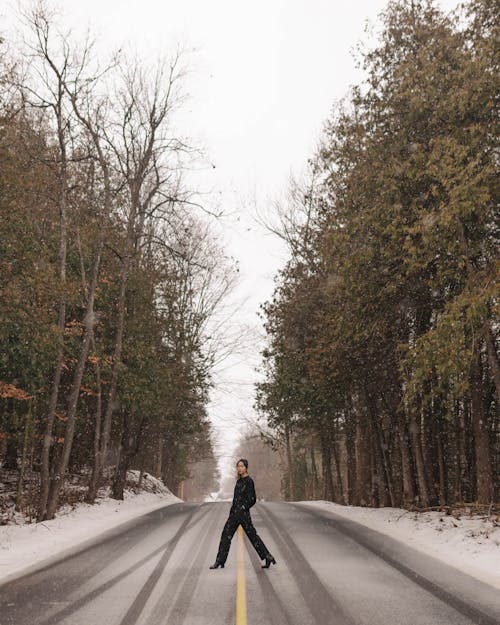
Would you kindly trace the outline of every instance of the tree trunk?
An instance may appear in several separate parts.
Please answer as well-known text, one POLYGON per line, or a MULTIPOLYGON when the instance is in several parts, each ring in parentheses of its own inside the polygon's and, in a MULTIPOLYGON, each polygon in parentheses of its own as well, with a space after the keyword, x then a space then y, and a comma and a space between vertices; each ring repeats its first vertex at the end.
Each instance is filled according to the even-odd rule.
POLYGON ((67 181, 68 173, 67 168, 68 164, 66 142, 66 122, 63 118, 62 100, 63 92, 60 74, 58 77, 58 98, 53 109, 56 113, 60 163, 59 170, 59 221, 60 225, 59 248, 59 277, 61 296, 59 303, 58 326, 58 347, 55 370, 51 390, 47 418, 42 442, 40 476, 40 493, 38 506, 37 521, 41 521, 46 518, 47 508, 51 484, 50 471, 50 452, 53 440, 52 434, 57 406, 64 358, 64 335, 66 319, 66 292, 67 238, 67 210, 68 196, 67 181))
POLYGON ((354 504, 361 506, 368 506, 370 502, 370 445, 369 428, 365 416, 359 411, 356 416, 356 434, 355 443, 356 465, 356 486, 354 496, 354 504))
POLYGON ((157 444, 157 448, 156 467, 155 474, 159 479, 162 475, 162 471, 163 449, 163 438, 160 434, 158 437, 157 444))
POLYGON ((446 491, 447 493, 446 484, 447 484, 445 463, 443 449, 443 444, 441 436, 441 432, 439 430, 437 438, 437 454, 439 477, 439 505, 447 505, 447 500, 446 491))
POLYGON ((379 507, 380 503, 380 499, 379 495, 380 491, 379 483, 380 477, 378 470, 375 443, 375 436, 373 430, 373 423, 370 426, 370 435, 369 437, 370 447, 370 501, 369 505, 372 507, 379 507))
MULTIPOLYGON (((94 504, 98 492, 102 461, 100 452, 100 448, 102 411, 102 390, 100 370, 100 365, 98 360, 95 365, 97 389, 97 398, 95 410, 94 425, 93 458, 92 474, 90 479, 86 496, 86 503, 94 504)), ((92 335, 91 344, 94 354, 96 351, 94 336, 92 335)))
POLYGON ((408 435, 405 415, 402 413, 398 421, 398 429, 399 449, 401 457, 403 492, 403 505, 413 505, 415 502, 415 493, 411 457, 411 450, 409 444, 409 439, 408 435))
POLYGON ((475 459, 474 440, 473 431, 471 401, 463 401, 463 421, 464 459, 465 467, 464 474, 466 478, 464 481, 465 488, 463 489, 464 499, 470 501, 477 498, 476 490, 477 470, 475 459))
POLYGON ((459 502, 464 501, 462 490, 462 471, 463 461, 465 453, 463 416, 463 413, 460 409, 460 405, 458 401, 456 401, 454 410, 455 416, 455 465, 456 463, 455 472, 455 485, 454 492, 455 502, 459 502))
POLYGON ((22 509, 23 486, 29 440, 31 436, 31 426, 32 422, 31 418, 32 414, 32 400, 29 400, 28 410, 25 417, 23 443, 21 462, 19 470, 16 504, 15 508, 18 512, 22 509))
POLYGON ((97 319, 94 310, 95 297, 100 268, 100 264, 104 243, 104 228, 100 230, 97 248, 92 268, 92 273, 87 300, 86 312, 84 320, 84 333, 78 361, 75 370, 68 405, 66 427, 62 452, 56 475, 51 485, 45 518, 50 519, 54 517, 57 508, 60 492, 68 466, 73 441, 78 401, 80 389, 89 351, 90 345, 97 319))
POLYGON ((340 503, 344 503, 344 492, 341 473, 339 453, 339 447, 336 440, 332 441, 333 452, 333 456, 335 465, 335 469, 337 492, 337 496, 336 500, 340 503))
MULTIPOLYGON (((420 412, 421 416, 420 423, 423 464, 426 480, 427 490, 430 506, 437 505, 436 484, 437 436, 437 432, 435 427, 437 416, 430 406, 422 407, 420 412)), ((431 393, 430 387, 427 387, 426 392, 431 393)))
MULTIPOLYGON (((100 216, 102 220, 99 232, 99 249, 102 251, 105 240, 105 231, 112 211, 113 197, 111 182, 110 165, 108 158, 102 144, 103 140, 99 125, 95 123, 95 118, 86 104, 82 108, 79 99, 81 93, 74 82, 74 91, 70 91, 67 84, 66 89, 70 98, 74 113, 82 124, 87 130, 95 148, 98 162, 103 175, 104 195, 102 209, 100 216)), ((95 418, 94 445, 94 458, 92 472, 85 501, 90 503, 94 502, 98 492, 100 479, 103 471, 110 431, 103 428, 102 419, 102 388, 99 361, 96 366, 98 393, 95 418), (106 430, 104 434, 102 429, 106 430), (107 435, 108 439, 104 440, 107 435)), ((85 274, 83 256, 80 251, 82 280, 85 288, 85 274)), ((91 337, 92 350, 96 352, 93 331, 91 337)), ((97 265, 97 276, 99 272, 99 265, 97 265)))
POLYGON ((315 457, 314 441, 312 437, 311 438, 310 455, 311 459, 312 479, 312 499, 315 500, 317 496, 318 479, 318 475, 315 457))
POLYGON ((355 437, 355 418, 351 410, 350 415, 346 415, 345 432, 346 461, 347 465, 347 486, 346 490, 347 494, 347 499, 346 503, 352 505, 354 501, 354 496, 356 488, 356 460, 355 437))
POLYGON ((42 444, 40 474, 40 492, 37 518, 38 522, 45 520, 51 482, 50 475, 50 452, 53 441, 53 429, 59 394, 64 358, 64 336, 66 313, 66 304, 64 290, 66 279, 66 254, 67 242, 65 205, 60 211, 61 215, 61 236, 59 256, 60 260, 60 282, 63 293, 59 305, 58 328, 58 349, 54 374, 52 383, 47 416, 42 444))
POLYGON ((423 454, 422 450, 420 426, 417 420, 415 406, 409 406, 408 413, 409 411, 410 430, 417 474, 418 491, 421 507, 429 507, 430 501, 423 454))
POLYGON ((447 502, 447 476, 446 465, 444 455, 444 446, 445 430, 446 424, 444 420, 444 412, 441 397, 439 394, 432 403, 432 419, 430 429, 434 446, 433 451, 435 455, 434 458, 434 463, 436 470, 431 472, 432 476, 437 476, 437 503, 444 506, 447 502))
POLYGON ((120 444, 119 457, 117 466, 114 475, 112 487, 112 498, 119 500, 124 500, 124 489, 126 481, 126 477, 130 459, 130 450, 132 446, 131 434, 129 426, 129 421, 127 417, 124 417, 123 422, 123 426, 120 444))
POLYGON ((144 468, 142 465, 141 467, 138 480, 137 487, 140 490, 142 486, 142 483, 144 475, 144 468))
POLYGON ((146 416, 142 417, 136 432, 133 431, 133 421, 131 416, 124 413, 122 420, 122 430, 118 461, 114 475, 111 495, 114 499, 123 500, 127 473, 132 459, 138 453, 142 436, 146 422, 146 416))
POLYGON ((291 446, 290 435, 288 424, 285 423, 285 439, 287 459, 288 469, 289 491, 289 496, 291 501, 295 501, 295 485, 293 471, 293 462, 291 446))
POLYGON ((380 506, 385 507, 389 505, 394 505, 394 498, 392 490, 392 479, 387 454, 387 446, 385 441, 382 427, 376 405, 372 397, 366 393, 366 401, 370 416, 373 429, 374 439, 374 445, 377 462, 378 485, 379 489, 380 506))
POLYGON ((491 502, 493 498, 493 486, 489 444, 489 434, 483 406, 480 352, 479 348, 474 357, 471 369, 471 395, 472 419, 474 439, 477 499, 478 503, 486 504, 491 502))
POLYGON ((323 499, 329 501, 334 501, 334 489, 332 473, 331 450, 328 439, 322 431, 320 437, 322 458, 323 480, 323 499))

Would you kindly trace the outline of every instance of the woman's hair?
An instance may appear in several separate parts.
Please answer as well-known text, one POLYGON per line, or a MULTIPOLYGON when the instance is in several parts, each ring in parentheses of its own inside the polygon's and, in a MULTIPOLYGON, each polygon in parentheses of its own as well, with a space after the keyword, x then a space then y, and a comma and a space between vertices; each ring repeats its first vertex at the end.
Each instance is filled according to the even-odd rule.
POLYGON ((237 461, 236 466, 239 462, 243 462, 244 466, 248 469, 248 460, 244 458, 241 458, 237 461))

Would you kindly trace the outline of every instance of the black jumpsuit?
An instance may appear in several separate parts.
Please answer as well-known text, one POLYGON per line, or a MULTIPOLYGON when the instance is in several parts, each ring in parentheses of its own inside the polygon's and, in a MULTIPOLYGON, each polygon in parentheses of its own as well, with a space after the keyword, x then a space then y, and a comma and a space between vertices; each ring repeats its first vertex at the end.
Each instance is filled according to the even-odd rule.
POLYGON ((241 524, 245 532, 261 559, 263 559, 267 556, 272 557, 262 540, 257 533, 252 521, 250 514, 250 509, 256 502, 256 497, 253 479, 248 474, 246 477, 238 477, 234 490, 233 502, 231 507, 229 516, 222 531, 217 557, 217 561, 224 564, 227 558, 232 538, 237 528, 241 524))

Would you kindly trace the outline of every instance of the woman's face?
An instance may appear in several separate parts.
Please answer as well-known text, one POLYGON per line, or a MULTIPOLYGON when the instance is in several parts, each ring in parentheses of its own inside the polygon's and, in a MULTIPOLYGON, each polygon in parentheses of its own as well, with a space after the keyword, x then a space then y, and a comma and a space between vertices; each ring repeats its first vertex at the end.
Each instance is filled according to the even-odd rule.
POLYGON ((247 470, 244 463, 241 461, 239 461, 236 466, 237 467, 237 471, 239 476, 244 475, 246 474, 247 470))

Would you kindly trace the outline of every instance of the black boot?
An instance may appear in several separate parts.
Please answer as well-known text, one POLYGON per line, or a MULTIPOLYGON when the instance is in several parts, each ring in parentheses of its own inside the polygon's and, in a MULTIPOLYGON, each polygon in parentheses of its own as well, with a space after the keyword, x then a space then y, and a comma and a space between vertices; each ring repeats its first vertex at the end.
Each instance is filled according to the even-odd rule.
POLYGON ((265 556, 266 563, 263 566, 262 564, 262 568, 269 568, 271 563, 276 564, 276 560, 274 558, 271 554, 269 554, 265 556))
POLYGON ((220 562, 217 559, 214 564, 209 567, 211 569, 216 569, 220 566, 222 568, 224 568, 224 563, 220 562))

